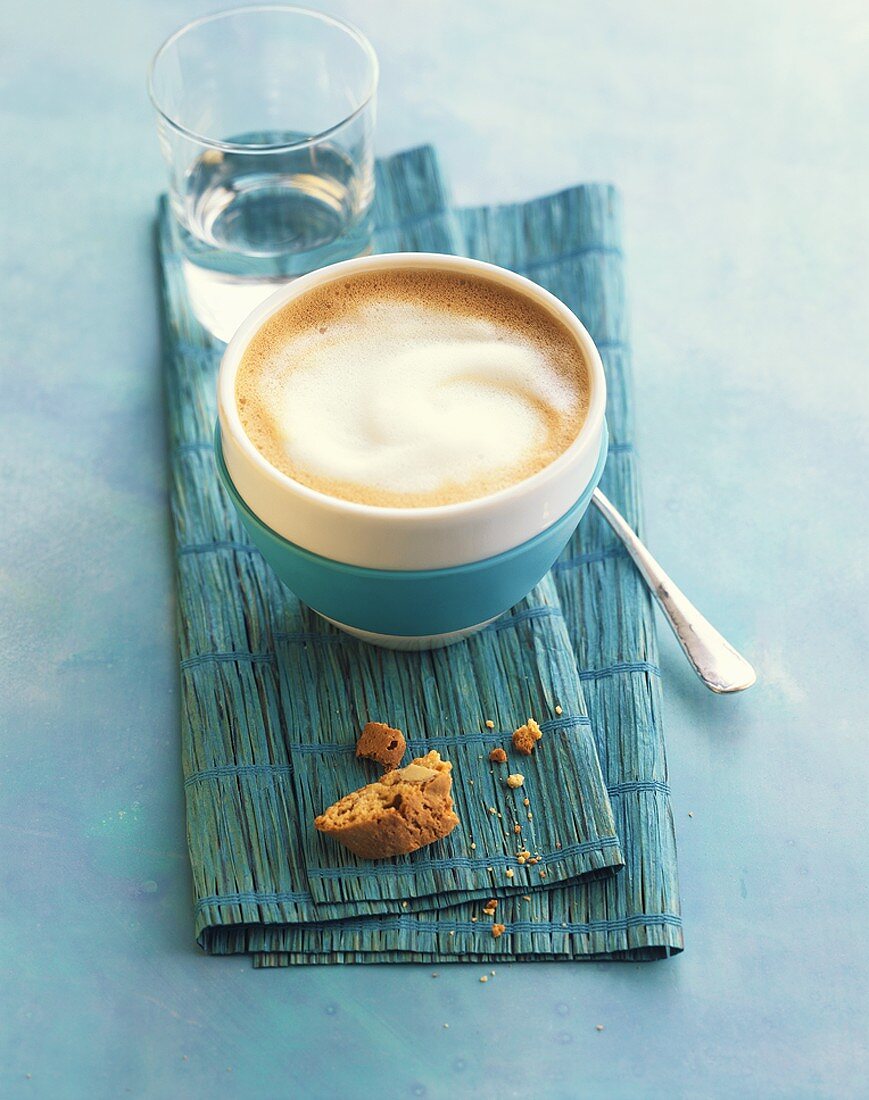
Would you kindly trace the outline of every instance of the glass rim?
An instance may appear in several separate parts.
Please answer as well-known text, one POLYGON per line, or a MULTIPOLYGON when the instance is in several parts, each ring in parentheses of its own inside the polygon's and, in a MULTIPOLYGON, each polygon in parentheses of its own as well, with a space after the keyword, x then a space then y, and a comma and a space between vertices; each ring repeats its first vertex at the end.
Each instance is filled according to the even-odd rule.
POLYGON ((296 5, 270 3, 238 6, 203 15, 184 24, 167 37, 157 49, 149 64, 147 82, 149 98, 158 115, 174 130, 189 139, 210 148, 238 153, 260 153, 266 151, 286 151, 308 147, 324 140, 356 119, 371 103, 376 93, 379 75, 379 64, 376 52, 367 37, 352 24, 322 12, 296 5), (298 141, 260 144, 231 142, 207 136, 190 129, 174 118, 160 105, 155 89, 155 72, 161 57, 185 34, 207 23, 230 16, 264 12, 274 12, 306 16, 343 31, 358 44, 369 61, 370 77, 367 89, 361 101, 354 110, 332 126, 298 141))

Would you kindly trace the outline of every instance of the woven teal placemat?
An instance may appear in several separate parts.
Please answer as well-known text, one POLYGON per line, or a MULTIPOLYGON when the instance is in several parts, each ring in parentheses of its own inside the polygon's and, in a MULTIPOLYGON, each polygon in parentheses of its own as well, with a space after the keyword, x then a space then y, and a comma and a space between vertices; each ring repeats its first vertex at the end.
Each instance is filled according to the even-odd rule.
POLYGON ((360 899, 404 901, 404 908, 441 907, 459 897, 483 898, 601 874, 622 865, 608 798, 600 772, 576 667, 554 586, 548 578, 508 615, 463 644, 427 653, 398 653, 367 646, 325 626, 296 600, 276 650, 300 819, 307 827, 320 810, 373 775, 354 758, 355 738, 367 719, 383 717, 404 730, 412 756, 436 749, 454 764, 453 798, 461 824, 443 842, 412 855, 383 862, 363 861, 308 826, 300 836, 309 889, 316 904, 327 902, 353 916, 360 899), (506 768, 488 763, 489 749, 508 742, 513 728, 530 714, 541 718, 546 748, 520 761, 526 784, 515 792, 505 786, 506 768), (515 853, 526 847, 540 863, 519 863, 515 853), (495 730, 485 728, 487 717, 495 722, 495 730), (569 792, 569 797, 553 797, 553 792, 569 792))
MULTIPOLYGON (((437 654, 401 656, 365 648, 326 627, 277 583, 247 543, 216 485, 210 454, 214 376, 219 353, 189 314, 166 217, 162 220, 167 368, 173 459, 173 511, 178 542, 179 630, 182 651, 184 768, 198 938, 211 952, 249 950, 258 966, 296 962, 512 957, 650 957, 681 946, 672 836, 659 725, 654 722, 657 685, 648 651, 638 660, 637 639, 651 638, 650 611, 641 588, 610 546, 569 551, 560 568, 496 628, 470 643, 437 654), (330 790, 365 781, 348 751, 357 724, 378 705, 419 743, 440 736, 461 773, 491 787, 477 805, 463 786, 462 825, 441 863, 421 854, 429 865, 372 875, 311 832, 309 816, 330 790), (545 774, 528 774, 531 792, 556 778, 580 784, 579 808, 525 816, 490 777, 483 750, 496 741, 481 725, 490 714, 509 730, 518 709, 550 718, 545 774), (604 724, 598 735, 630 874, 576 886, 577 876, 600 874, 621 861, 596 773, 580 679, 592 686, 604 724), (508 865, 526 877, 498 911, 509 930, 496 944, 476 920, 480 906, 456 901, 512 889, 500 876, 508 865), (571 877, 574 885, 521 895, 531 885, 528 869, 510 862, 515 852, 511 813, 542 856, 547 885, 571 877), (594 596, 594 566, 619 568, 614 580, 621 627, 601 618, 605 608, 594 596), (572 619, 561 614, 570 599, 583 608, 581 679, 567 644, 572 619), (623 659, 602 665, 594 640, 605 641, 623 659), (425 690, 408 692, 411 668, 425 690), (608 708, 624 704, 614 724, 608 708), (398 896, 412 899, 396 913, 398 896)), ((612 193, 604 188, 579 189, 525 207, 451 214, 431 149, 420 149, 378 165, 377 247, 473 252, 518 267, 539 265, 532 275, 560 292, 586 321, 596 307, 608 325, 621 325, 620 256, 604 235, 618 233, 612 193)), ((609 492, 629 485, 633 459, 626 444, 625 347, 590 326, 600 340, 611 378, 617 456, 628 461, 609 492)))

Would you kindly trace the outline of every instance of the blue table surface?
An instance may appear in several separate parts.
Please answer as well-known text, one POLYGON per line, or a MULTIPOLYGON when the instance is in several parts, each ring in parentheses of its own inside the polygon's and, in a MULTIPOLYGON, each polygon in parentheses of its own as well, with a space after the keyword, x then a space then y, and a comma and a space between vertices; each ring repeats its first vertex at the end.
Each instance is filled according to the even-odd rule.
POLYGON ((152 228, 156 195, 165 184, 143 81, 149 53, 178 23, 209 8, 199 0, 46 2, 4 8, 2 34, 2 399, 0 403, 2 644, 0 1095, 39 1097, 733 1097, 865 1096, 866 946, 866 458, 869 214, 869 10, 855 3, 645 3, 329 0, 328 7, 363 26, 383 59, 378 152, 434 141, 459 202, 521 199, 588 179, 614 180, 623 190, 648 541, 685 590, 757 664, 759 685, 743 697, 715 698, 697 684, 668 633, 661 631, 668 741, 687 942, 685 954, 657 964, 507 965, 482 986, 479 966, 309 968, 257 973, 244 958, 204 958, 193 942, 178 740, 179 692, 152 228))

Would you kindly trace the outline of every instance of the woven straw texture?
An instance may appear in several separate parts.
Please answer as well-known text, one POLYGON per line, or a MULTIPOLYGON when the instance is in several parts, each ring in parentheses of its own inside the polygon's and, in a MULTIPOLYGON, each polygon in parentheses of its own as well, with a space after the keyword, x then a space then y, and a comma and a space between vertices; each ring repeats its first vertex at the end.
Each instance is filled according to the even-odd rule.
MULTIPOLYGON (((660 722, 660 689, 649 600, 625 557, 598 517, 589 514, 552 573, 510 614, 468 642, 429 654, 397 654, 365 647, 323 623, 280 585, 249 544, 217 481, 211 451, 215 377, 222 346, 212 342, 190 314, 166 204, 159 223, 165 310, 165 354, 172 455, 172 508, 177 542, 183 757, 197 939, 213 953, 248 952, 258 966, 321 962, 443 961, 500 958, 655 958, 681 948, 674 841, 660 722), (374 777, 353 755, 354 734, 372 717, 403 727, 413 754, 437 747, 456 767, 455 793, 461 824, 445 842, 403 859, 375 864, 357 859, 311 828, 311 818, 337 796, 374 777), (542 721, 542 749, 521 764, 527 783, 519 793, 504 788, 503 772, 488 765, 487 752, 530 714, 542 721), (496 941, 478 898, 499 897, 498 919, 507 931, 496 941), (541 858, 531 866, 515 860, 520 847, 541 858)), ((452 213, 432 149, 422 147, 378 164, 376 249, 464 252, 525 272, 563 298, 584 321, 601 349, 609 377, 611 450, 604 488, 635 524, 637 508, 617 197, 610 187, 582 187, 526 204, 452 213)))

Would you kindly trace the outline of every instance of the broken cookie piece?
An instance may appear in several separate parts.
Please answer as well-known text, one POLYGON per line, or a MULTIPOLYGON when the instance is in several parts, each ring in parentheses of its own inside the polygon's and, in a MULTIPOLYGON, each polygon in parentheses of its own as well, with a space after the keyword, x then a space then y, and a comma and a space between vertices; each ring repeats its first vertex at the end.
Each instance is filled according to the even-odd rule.
POLYGON ((363 858, 380 859, 412 852, 448 835, 458 823, 451 797, 452 765, 433 751, 402 768, 387 772, 380 781, 368 785, 340 799, 314 820, 315 827, 363 858))
POLYGON ((512 735, 512 745, 516 751, 524 755, 531 755, 534 750, 536 742, 542 738, 542 732, 538 724, 533 718, 529 718, 526 724, 516 729, 512 735))
POLYGON ((374 760, 379 763, 388 771, 397 767, 404 756, 406 744, 402 731, 380 722, 368 722, 363 729, 356 743, 356 757, 374 760))
POLYGON ((489 761, 495 763, 504 763, 507 759, 507 755, 504 749, 500 747, 492 749, 488 757, 489 761))

